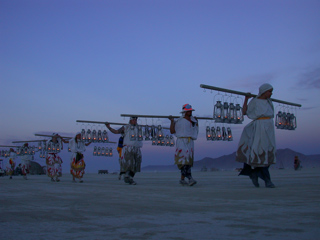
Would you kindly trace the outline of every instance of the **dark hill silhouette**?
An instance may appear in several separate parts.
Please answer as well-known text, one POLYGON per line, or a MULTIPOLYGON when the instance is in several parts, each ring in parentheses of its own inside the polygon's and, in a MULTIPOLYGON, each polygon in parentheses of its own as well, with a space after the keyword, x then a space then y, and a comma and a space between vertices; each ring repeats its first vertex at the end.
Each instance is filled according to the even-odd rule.
MULTIPOLYGON (((292 150, 288 148, 284 149, 278 149, 276 153, 277 163, 271 166, 273 168, 293 168, 294 157, 298 156, 301 162, 302 167, 305 168, 320 167, 320 154, 312 155, 305 155, 301 153, 292 150)), ((240 168, 244 165, 235 161, 236 152, 231 153, 233 154, 226 155, 220 156, 222 157, 214 158, 206 157, 200 160, 195 161, 194 165, 193 170, 200 170, 204 167, 210 170, 214 169, 225 170, 230 170, 240 168)), ((142 171, 177 171, 177 166, 173 164, 171 165, 150 165, 142 168, 142 171)))

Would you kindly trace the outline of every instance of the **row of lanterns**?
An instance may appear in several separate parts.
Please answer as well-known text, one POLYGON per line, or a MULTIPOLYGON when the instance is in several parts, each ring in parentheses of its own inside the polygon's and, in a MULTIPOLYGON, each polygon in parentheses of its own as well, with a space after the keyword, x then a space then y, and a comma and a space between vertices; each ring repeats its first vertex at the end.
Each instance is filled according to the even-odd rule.
POLYGON ((82 129, 81 132, 81 140, 85 142, 103 143, 107 143, 109 140, 108 134, 106 130, 102 131, 102 130, 95 131, 97 130, 92 130, 92 132, 89 128, 87 131, 84 129, 82 129))
POLYGON ((93 150, 93 156, 97 156, 112 157, 113 155, 113 150, 110 146, 110 148, 106 147, 102 147, 98 146, 100 147, 95 146, 93 150))
POLYGON ((225 123, 236 124, 240 124, 242 123, 244 119, 242 111, 242 107, 237 102, 237 104, 225 102, 222 105, 222 102, 218 100, 214 106, 213 115, 213 119, 214 119, 216 123, 225 123))
POLYGON ((222 128, 219 126, 218 126, 215 128, 214 126, 210 127, 211 126, 206 126, 206 137, 207 141, 233 141, 233 139, 232 132, 230 127, 227 127, 227 128, 223 126, 222 128))
POLYGON ((287 112, 289 113, 278 111, 277 115, 276 113, 275 125, 277 129, 291 130, 295 130, 296 126, 297 128, 297 123, 295 115, 292 113, 287 112))

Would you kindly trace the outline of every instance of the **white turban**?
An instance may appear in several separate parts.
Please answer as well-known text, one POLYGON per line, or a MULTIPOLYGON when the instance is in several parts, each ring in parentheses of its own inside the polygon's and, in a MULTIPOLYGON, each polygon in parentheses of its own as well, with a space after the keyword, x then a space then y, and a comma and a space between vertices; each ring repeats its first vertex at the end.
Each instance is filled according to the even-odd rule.
POLYGON ((264 93, 269 90, 273 89, 273 86, 267 83, 263 84, 259 87, 259 94, 256 96, 259 97, 264 93))

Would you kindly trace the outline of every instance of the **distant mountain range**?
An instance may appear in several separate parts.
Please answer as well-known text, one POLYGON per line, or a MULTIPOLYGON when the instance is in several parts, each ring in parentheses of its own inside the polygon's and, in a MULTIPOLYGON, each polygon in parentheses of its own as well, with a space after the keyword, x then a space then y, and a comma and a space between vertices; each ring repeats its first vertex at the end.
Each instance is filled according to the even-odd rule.
MULTIPOLYGON (((292 150, 287 148, 285 149, 278 149, 276 153, 277 163, 271 166, 271 168, 293 168, 294 157, 298 156, 301 162, 302 168, 311 168, 316 167, 316 168, 320 167, 320 154, 314 155, 305 155, 301 153, 292 150)), ((235 161, 236 153, 234 153, 215 158, 206 157, 202 159, 194 162, 193 170, 198 171, 205 168, 209 171, 214 170, 232 170, 238 168, 242 168, 243 164, 235 161)), ((143 171, 177 171, 177 166, 173 164, 174 165, 149 165, 140 169, 143 171)))

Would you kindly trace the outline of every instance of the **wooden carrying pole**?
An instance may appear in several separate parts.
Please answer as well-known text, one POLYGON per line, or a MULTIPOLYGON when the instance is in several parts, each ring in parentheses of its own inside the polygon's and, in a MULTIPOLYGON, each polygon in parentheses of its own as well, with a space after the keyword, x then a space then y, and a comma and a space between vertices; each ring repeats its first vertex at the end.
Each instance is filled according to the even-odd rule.
POLYGON ((18 147, 20 146, 16 146, 4 145, 0 145, 0 147, 10 147, 10 148, 14 147, 18 147))
MULTIPOLYGON (((107 122, 92 121, 80 120, 75 121, 78 122, 88 123, 101 124, 105 124, 107 123, 111 125, 120 125, 125 126, 123 125, 128 125, 128 123, 123 123, 107 122)), ((161 127, 164 129, 170 129, 167 127, 161 127)), ((147 125, 140 125, 139 123, 139 126, 141 126, 145 127, 147 125)))
MULTIPOLYGON (((234 94, 245 96, 248 94, 243 92, 227 89, 221 88, 207 85, 203 84, 200 84, 200 86, 201 88, 213 90, 223 92, 234 94)), ((271 98, 272 101, 275 102, 284 104, 294 106, 299 107, 303 106, 301 104, 293 103, 280 100, 271 98)), ((251 95, 252 97, 256 97, 258 95, 252 94, 251 95)))
MULTIPOLYGON (((35 136, 39 136, 48 137, 53 137, 53 135, 37 134, 35 134, 35 136)), ((60 136, 61 138, 70 139, 73 137, 68 137, 60 136)))
POLYGON ((14 141, 11 143, 21 143, 34 142, 38 142, 47 141, 45 140, 29 140, 25 141, 14 141))
MULTIPOLYGON (((179 118, 182 116, 175 116, 167 115, 169 116, 157 115, 145 115, 129 114, 121 114, 121 117, 133 117, 150 118, 166 118, 168 119, 170 117, 175 118, 179 118)), ((197 117, 195 116, 196 119, 203 120, 213 120, 213 118, 205 117, 197 117)))

